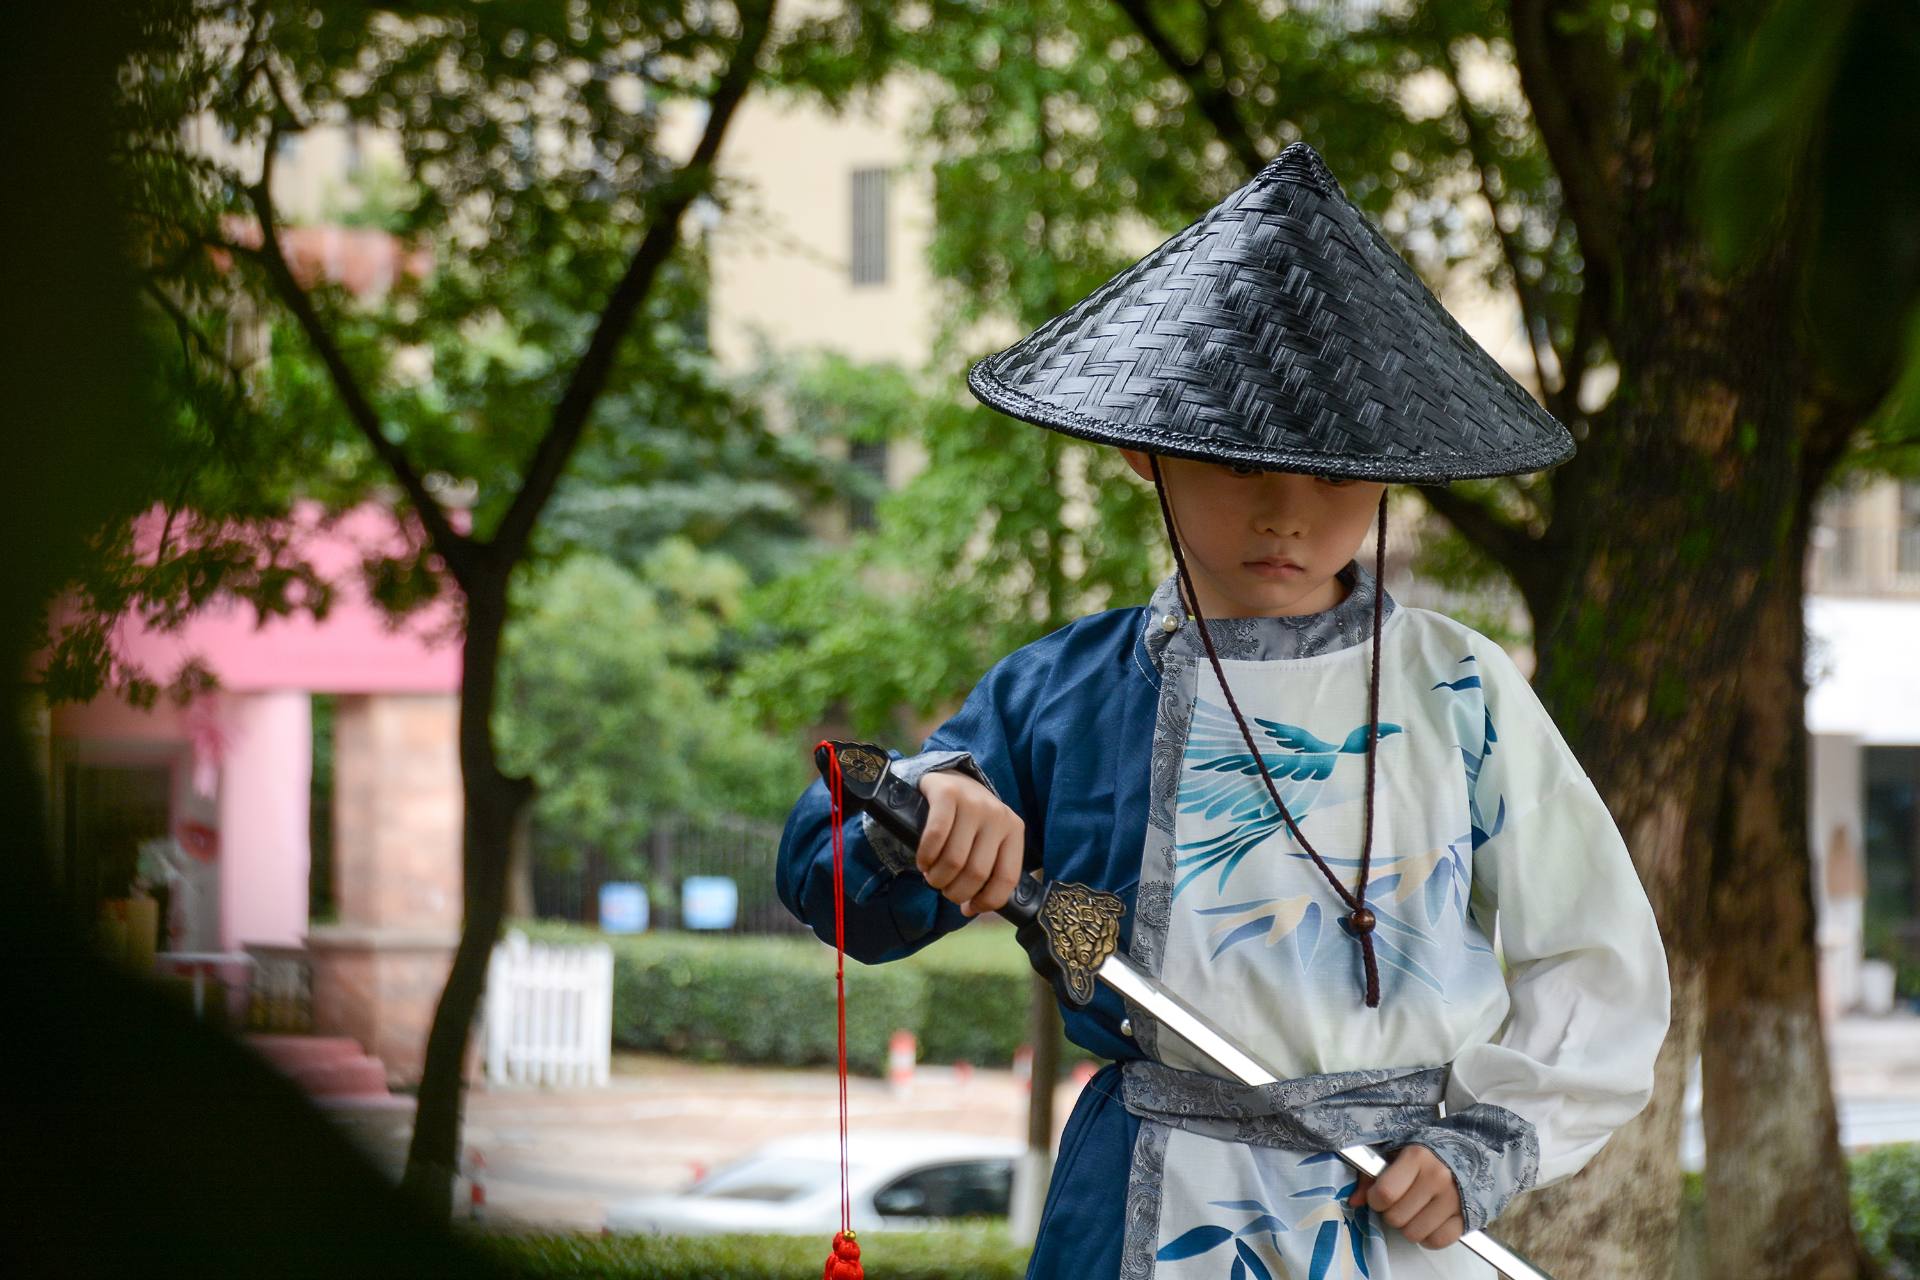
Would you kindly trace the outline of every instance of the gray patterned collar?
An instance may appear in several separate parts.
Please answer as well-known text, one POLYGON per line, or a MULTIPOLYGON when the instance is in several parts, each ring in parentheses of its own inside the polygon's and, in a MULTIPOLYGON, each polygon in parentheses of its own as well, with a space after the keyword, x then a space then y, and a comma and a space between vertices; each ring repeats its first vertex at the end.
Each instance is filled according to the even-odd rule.
MULTIPOLYGON (((1335 576, 1351 589, 1341 603, 1318 613, 1285 617, 1208 618, 1205 624, 1221 659, 1245 660, 1298 659, 1371 641, 1375 587, 1373 575, 1355 558, 1335 576)), ((1157 672, 1162 667, 1164 651, 1177 635, 1191 634, 1190 617, 1180 605, 1176 571, 1161 582, 1150 599, 1144 622, 1144 645, 1157 672), (1170 631, 1165 623, 1171 617, 1176 624, 1170 631)), ((1397 607, 1390 593, 1381 592, 1382 625, 1397 607)))

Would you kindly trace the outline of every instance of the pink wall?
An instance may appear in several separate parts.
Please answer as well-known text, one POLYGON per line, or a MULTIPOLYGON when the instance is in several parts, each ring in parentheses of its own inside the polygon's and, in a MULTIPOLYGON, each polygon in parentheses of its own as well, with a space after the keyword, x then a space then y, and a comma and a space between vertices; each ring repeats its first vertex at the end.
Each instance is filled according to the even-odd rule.
MULTIPOLYGON (((115 651, 163 680, 173 675, 187 655, 197 655, 214 670, 225 690, 291 689, 335 693, 457 691, 460 681, 460 640, 450 581, 441 600, 411 616, 397 629, 390 629, 385 615, 362 589, 357 568, 370 552, 397 553, 408 545, 391 510, 365 504, 324 526, 319 504, 305 503, 296 510, 293 547, 335 590, 333 605, 323 622, 302 613, 257 625, 252 607, 235 602, 211 603, 176 632, 152 630, 139 621, 124 621, 115 636, 115 651)), ((157 542, 162 516, 157 510, 143 520, 137 542, 148 550, 157 542)), ((461 511, 457 526, 468 523, 461 511)))
POLYGON ((235 950, 244 942, 300 946, 307 929, 310 852, 308 823, 311 768, 311 697, 303 691, 284 691, 237 696, 229 701, 227 723, 230 738, 222 774, 219 805, 222 856, 220 937, 222 949, 235 950))
MULTIPOLYGON (((450 594, 394 629, 361 587, 357 570, 365 555, 408 545, 392 511, 369 504, 324 525, 319 507, 309 502, 296 510, 294 548, 335 588, 334 603, 323 622, 301 614, 256 625, 252 607, 230 602, 206 607, 177 632, 163 632, 126 620, 113 637, 115 652, 165 683, 191 655, 213 669, 221 688, 182 710, 163 700, 151 711, 136 710, 110 694, 85 705, 63 704, 50 710, 51 745, 56 759, 120 761, 167 755, 177 760, 173 793, 174 835, 191 822, 217 831, 221 946, 230 949, 247 942, 299 945, 307 926, 312 692, 456 694, 460 686, 459 616, 450 594)), ((158 540, 162 514, 156 510, 143 521, 136 541, 150 549, 158 540)), ((465 512, 455 512, 456 528, 467 528, 465 512)))

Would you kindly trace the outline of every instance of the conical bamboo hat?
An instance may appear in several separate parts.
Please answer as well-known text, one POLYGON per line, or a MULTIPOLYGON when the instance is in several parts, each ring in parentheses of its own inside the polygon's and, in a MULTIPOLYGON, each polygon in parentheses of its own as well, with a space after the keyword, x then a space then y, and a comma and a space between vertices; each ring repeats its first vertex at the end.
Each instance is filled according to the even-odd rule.
POLYGON ((968 384, 979 400, 1009 415, 1080 438, 1162 454, 1385 481, 1425 483, 1541 470, 1571 458, 1575 447, 1567 431, 1457 323, 1414 271, 1348 199, 1313 147, 1296 142, 1207 214, 1020 342, 974 365, 968 384))

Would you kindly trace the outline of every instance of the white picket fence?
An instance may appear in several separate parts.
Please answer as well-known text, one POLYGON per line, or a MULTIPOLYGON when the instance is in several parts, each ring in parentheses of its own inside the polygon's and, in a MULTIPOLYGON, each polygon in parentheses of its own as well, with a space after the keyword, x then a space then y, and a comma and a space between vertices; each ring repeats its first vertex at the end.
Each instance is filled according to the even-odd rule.
POLYGON ((613 956, 606 944, 558 946, 531 941, 514 929, 494 948, 490 961, 483 1016, 488 1080, 494 1084, 551 1085, 606 1085, 609 1077, 611 1041, 613 956))

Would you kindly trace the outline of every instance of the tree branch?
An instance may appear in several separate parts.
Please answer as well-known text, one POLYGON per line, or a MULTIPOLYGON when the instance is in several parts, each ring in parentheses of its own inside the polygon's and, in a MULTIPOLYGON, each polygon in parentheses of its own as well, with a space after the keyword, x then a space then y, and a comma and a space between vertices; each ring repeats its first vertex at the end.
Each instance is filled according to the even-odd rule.
POLYGON ((549 428, 539 443, 522 484, 489 545, 503 563, 515 563, 524 552, 537 518, 548 502, 597 402, 609 379, 618 348, 649 294, 657 273, 678 245, 682 216, 696 197, 710 185, 712 167, 727 129, 755 74, 756 62, 771 27, 776 0, 768 0, 760 7, 741 6, 741 37, 731 61, 709 101, 709 112, 704 131, 688 160, 667 184, 667 192, 628 268, 604 306, 592 336, 554 410, 549 428))
MULTIPOLYGON (((1598 320, 1597 306, 1608 290, 1604 268, 1597 265, 1589 272, 1582 274, 1580 294, 1577 301, 1572 336, 1562 355, 1562 384, 1549 396, 1548 409, 1564 423, 1571 423, 1580 414, 1579 397, 1589 362, 1595 326, 1598 320)), ((1557 220, 1553 243, 1558 241, 1559 224, 1557 220)), ((1564 221, 1566 211, 1562 207, 1559 221, 1564 221)))
MULTIPOLYGON (((1552 342, 1551 330, 1545 327, 1540 298, 1522 273, 1518 250, 1513 238, 1501 225, 1499 206, 1491 186, 1492 156, 1478 112, 1466 95, 1449 37, 1442 33, 1437 43, 1448 79, 1453 89, 1468 139, 1468 150, 1478 175, 1480 190, 1487 205, 1495 234, 1513 283, 1536 372, 1536 384, 1543 399, 1550 400, 1554 394, 1546 375, 1540 344, 1543 329, 1549 347, 1552 342)), ((1555 368, 1565 373, 1567 362, 1557 349, 1553 351, 1555 368)))
POLYGON ((1157 21, 1148 0, 1115 0, 1116 5, 1133 23, 1156 54, 1185 86, 1216 133, 1242 163, 1248 176, 1257 173, 1265 163, 1260 148, 1224 88, 1209 81, 1204 72, 1203 58, 1189 59, 1176 48, 1168 33, 1157 21))
POLYGON ((255 73, 254 60, 257 51, 261 49, 268 17, 268 5, 265 0, 255 0, 250 13, 249 30, 235 63, 235 78, 229 93, 229 105, 237 111, 243 107, 245 96, 255 73))
POLYGON ((1617 102, 1605 39, 1588 30, 1570 39, 1553 30, 1554 23, 1572 12, 1569 0, 1512 0, 1511 26, 1522 86, 1561 185, 1566 207, 1574 222, 1583 258, 1607 266, 1610 277, 1620 258, 1617 215, 1610 177, 1616 167, 1612 138, 1607 133, 1617 102), (1591 104, 1591 117, 1583 122, 1577 104, 1591 104))
POLYGON ((1461 535, 1496 562, 1511 577, 1532 609, 1550 597, 1551 578, 1550 567, 1543 558, 1543 543, 1486 505, 1451 487, 1442 485, 1420 486, 1416 489, 1426 503, 1451 523, 1461 535))
POLYGON ((291 312, 325 367, 348 415, 415 506, 433 546, 463 588, 470 588, 476 566, 474 543, 453 528, 443 508, 429 492, 404 452, 384 434, 378 413, 289 264, 280 241, 270 187, 280 127, 277 122, 269 128, 259 182, 247 190, 260 225, 262 244, 258 256, 284 305, 291 312))
POLYGON ((193 351, 197 349, 203 358, 220 369, 236 384, 243 378, 244 370, 233 362, 222 352, 216 351, 205 333, 196 326, 186 312, 150 275, 142 280, 142 289, 172 321, 182 348, 183 361, 191 363, 193 351))

